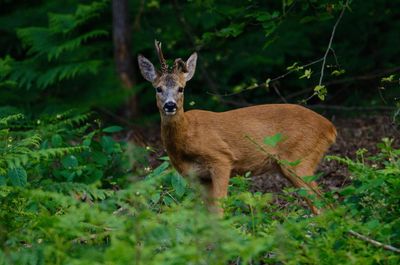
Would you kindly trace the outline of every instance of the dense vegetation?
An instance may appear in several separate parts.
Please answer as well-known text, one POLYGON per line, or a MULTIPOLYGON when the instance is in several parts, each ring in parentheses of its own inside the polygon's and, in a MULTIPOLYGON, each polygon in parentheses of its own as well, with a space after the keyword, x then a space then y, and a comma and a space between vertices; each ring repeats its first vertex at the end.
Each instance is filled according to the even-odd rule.
MULTIPOLYGON (((354 159, 332 156, 328 158, 348 166, 351 185, 329 192, 317 203, 328 209, 319 216, 311 216, 309 210, 303 207, 301 196, 306 196, 306 191, 289 188, 277 196, 288 203, 286 207, 274 203, 272 193, 249 193, 250 174, 232 178, 229 196, 224 202, 225 216, 221 220, 209 214, 202 201, 198 184, 183 178, 169 166, 168 157, 159 157, 158 167, 152 168, 148 160, 154 151, 152 146, 142 146, 128 140, 127 131, 138 125, 151 124, 159 117, 154 102, 154 91, 140 79, 132 59, 132 87, 127 88, 118 76, 114 58, 112 1, 43 1, 0 0, 0 264, 298 264, 400 264, 400 228, 400 151, 388 137, 378 143, 379 153, 369 156, 361 148, 354 159), (133 107, 138 110, 133 119, 127 110, 133 107), (129 101, 136 96, 139 101, 129 101)), ((400 26, 395 1, 381 1, 379 5, 372 1, 269 1, 175 1, 164 3, 157 0, 143 1, 129 1, 132 44, 129 51, 134 58, 139 52, 156 61, 153 45, 154 38, 163 40, 166 57, 171 61, 176 57, 186 58, 194 49, 200 54, 195 80, 189 84, 186 100, 187 107, 218 110, 258 103, 287 101, 327 109, 383 109, 391 111, 394 124, 399 120, 399 56, 400 26)))

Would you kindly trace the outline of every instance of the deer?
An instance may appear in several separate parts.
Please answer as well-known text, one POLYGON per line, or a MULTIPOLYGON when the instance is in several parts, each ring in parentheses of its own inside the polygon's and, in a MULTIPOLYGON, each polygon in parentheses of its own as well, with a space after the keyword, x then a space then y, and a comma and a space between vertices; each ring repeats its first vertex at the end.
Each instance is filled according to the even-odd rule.
MULTIPOLYGON (((195 176, 204 187, 207 204, 211 212, 215 212, 218 216, 223 216, 223 210, 220 201, 227 196, 229 183, 231 177, 249 172, 254 175, 278 172, 288 179, 295 187, 306 189, 310 195, 321 197, 322 193, 315 181, 307 182, 302 178, 314 175, 317 167, 325 153, 335 141, 337 133, 335 126, 327 119, 314 111, 296 104, 266 104, 240 108, 223 112, 216 112, 201 110, 184 111, 184 93, 187 83, 194 76, 197 60, 196 51, 185 61, 181 58, 175 59, 172 68, 166 63, 161 47, 161 43, 156 40, 155 47, 161 67, 158 71, 153 64, 141 54, 138 55, 138 63, 141 75, 155 87, 157 106, 159 110, 161 119, 161 140, 173 167, 183 176, 195 176), (266 136, 275 135, 280 132, 285 139, 267 150, 270 155, 261 152, 254 143, 262 142, 266 136), (276 158, 284 161, 300 161, 300 163, 279 163, 276 158)), ((309 198, 305 198, 313 214, 318 215, 320 211, 309 198)))

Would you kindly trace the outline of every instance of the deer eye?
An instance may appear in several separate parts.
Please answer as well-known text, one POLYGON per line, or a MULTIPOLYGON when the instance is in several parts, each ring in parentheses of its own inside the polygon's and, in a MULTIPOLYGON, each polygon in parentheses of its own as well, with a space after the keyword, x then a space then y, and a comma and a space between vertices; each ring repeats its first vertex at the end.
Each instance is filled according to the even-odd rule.
POLYGON ((156 89, 157 93, 161 93, 162 92, 162 88, 161 87, 157 87, 156 89))
POLYGON ((182 93, 183 91, 183 87, 179 87, 178 90, 178 92, 182 93))

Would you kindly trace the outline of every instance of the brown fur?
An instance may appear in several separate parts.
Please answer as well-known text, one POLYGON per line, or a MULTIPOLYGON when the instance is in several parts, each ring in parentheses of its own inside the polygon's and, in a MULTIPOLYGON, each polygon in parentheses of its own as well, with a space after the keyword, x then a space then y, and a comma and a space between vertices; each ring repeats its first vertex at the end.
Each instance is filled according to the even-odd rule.
MULTIPOLYGON (((285 139, 275 147, 269 149, 270 153, 276 155, 283 160, 292 161, 301 160, 300 164, 292 168, 281 167, 282 173, 297 187, 310 188, 297 176, 309 176, 313 175, 317 166, 327 149, 334 143, 336 136, 336 130, 332 123, 320 115, 299 105, 283 104, 272 104, 249 107, 220 113, 197 110, 185 112, 181 109, 172 117, 162 116, 161 134, 163 143, 166 148, 172 164, 182 175, 196 174, 201 178, 210 180, 209 186, 210 196, 214 199, 219 199, 226 196, 229 178, 236 174, 242 174, 249 171, 255 174, 259 174, 275 170, 278 166, 275 160, 260 151, 258 147, 247 138, 252 139, 261 145, 264 137, 281 133, 285 139)), ((312 183, 315 192, 319 193, 316 184, 312 183)), ((310 205, 314 213, 319 212, 314 206, 310 205)))
MULTIPOLYGON (((320 115, 299 105, 281 104, 261 105, 219 113, 199 110, 184 112, 183 107, 183 89, 188 81, 193 77, 196 66, 197 54, 193 53, 185 63, 182 59, 177 59, 172 73, 166 71, 167 66, 162 55, 161 44, 156 41, 155 45, 164 71, 158 73, 152 63, 142 55, 138 55, 138 61, 141 72, 145 79, 151 82, 157 90, 157 105, 160 111, 161 119, 161 134, 163 143, 167 151, 173 166, 184 176, 195 175, 200 178, 205 185, 209 193, 210 203, 218 213, 222 213, 222 209, 215 204, 217 200, 226 196, 230 177, 236 174, 242 174, 249 171, 253 174, 260 174, 279 169, 296 187, 306 188, 312 194, 321 195, 315 182, 308 184, 300 177, 313 175, 319 162, 329 147, 334 143, 336 136, 336 130, 332 123, 320 115), (259 150, 259 145, 263 145, 264 137, 274 135, 280 132, 285 138, 273 148, 265 147, 267 154, 259 150), (284 160, 291 162, 301 160, 300 164, 293 166, 283 165, 276 162, 284 160), (176 104, 172 112, 165 108, 167 102, 176 104)), ((314 213, 318 213, 318 209, 307 201, 314 213)))

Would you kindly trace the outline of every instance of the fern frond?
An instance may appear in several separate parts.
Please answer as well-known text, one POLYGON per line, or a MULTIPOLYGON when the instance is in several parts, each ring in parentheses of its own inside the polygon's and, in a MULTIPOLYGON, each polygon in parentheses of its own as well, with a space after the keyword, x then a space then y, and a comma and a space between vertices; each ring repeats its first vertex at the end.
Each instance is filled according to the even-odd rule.
POLYGON ((73 39, 67 40, 62 42, 57 46, 55 46, 51 48, 47 51, 47 55, 48 61, 52 61, 54 59, 58 59, 59 57, 63 52, 70 51, 74 50, 83 44, 83 43, 92 38, 96 38, 106 36, 108 36, 108 32, 104 30, 93 30, 77 37, 73 39))
POLYGON ((15 60, 8 55, 4 58, 0 58, 0 80, 4 79, 12 70, 12 64, 14 61, 15 60))
POLYGON ((103 200, 113 195, 115 191, 109 190, 99 189, 89 185, 83 183, 65 182, 60 182, 58 183, 52 183, 46 187, 45 188, 50 191, 54 191, 60 193, 71 195, 71 194, 75 195, 77 194, 83 197, 83 196, 87 196, 90 200, 103 200))
POLYGON ((31 158, 38 161, 44 159, 46 160, 55 158, 59 158, 69 154, 78 153, 88 149, 88 147, 84 146, 77 146, 73 147, 52 148, 47 149, 39 150, 30 154, 31 158))
POLYGON ((12 168, 24 166, 28 165, 30 163, 34 164, 42 161, 47 161, 56 158, 60 158, 70 154, 82 152, 88 148, 84 146, 77 146, 75 147, 52 148, 40 150, 34 150, 24 147, 20 148, 14 152, 4 153, 0 161, 0 169, 5 170, 8 168, 12 168))
POLYGON ((87 5, 78 5, 78 7, 75 13, 76 23, 77 26, 83 25, 92 19, 100 16, 102 11, 103 11, 107 8, 110 1, 108 0, 105 0, 101 1, 93 2, 87 5))
POLYGON ((99 1, 90 3, 86 5, 82 4, 78 5, 78 6, 74 14, 63 14, 49 13, 49 27, 52 32, 57 33, 61 32, 64 34, 70 33, 77 28, 85 24, 94 18, 99 17, 101 14, 107 7, 110 1, 106 0, 104 1, 99 1))
POLYGON ((87 60, 89 61, 84 61, 72 63, 65 63, 61 65, 54 67, 50 69, 46 72, 40 75, 37 79, 36 85, 40 88, 44 89, 45 88, 56 83, 57 82, 65 80, 74 78, 79 75, 88 74, 95 74, 97 73, 102 62, 99 60, 87 60))
POLYGON ((24 115, 20 113, 11 115, 1 118, 0 119, 0 126, 5 126, 9 125, 10 122, 16 121, 24 118, 24 115))
POLYGON ((46 54, 47 51, 54 47, 57 43, 57 38, 51 32, 48 28, 40 27, 28 27, 17 30, 17 35, 21 40, 24 46, 29 48, 27 53, 31 55, 36 54, 46 54))

